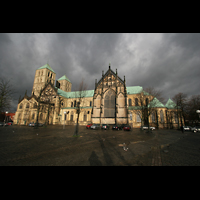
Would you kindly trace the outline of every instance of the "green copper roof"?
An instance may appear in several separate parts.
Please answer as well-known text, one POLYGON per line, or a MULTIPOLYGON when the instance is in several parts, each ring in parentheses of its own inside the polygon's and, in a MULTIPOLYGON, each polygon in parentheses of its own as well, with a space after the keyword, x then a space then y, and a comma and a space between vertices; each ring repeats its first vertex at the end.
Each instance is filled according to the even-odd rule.
POLYGON ((151 108, 160 107, 160 108, 164 108, 165 106, 155 97, 149 104, 148 106, 150 107, 151 105, 151 108))
MULTIPOLYGON (((68 92, 66 92, 60 89, 59 88, 57 92, 58 94, 59 95, 60 95, 66 98, 78 98, 79 94, 78 95, 78 91, 68 92)), ((93 97, 94 93, 94 90, 86 90, 84 95, 84 97, 93 97)))
POLYGON ((139 93, 144 89, 140 86, 130 86, 126 87, 127 91, 127 94, 138 94, 139 93))
POLYGON ((47 64, 45 64, 45 65, 37 69, 45 69, 46 68, 55 73, 53 69, 47 64))
POLYGON ((166 104, 165 107, 167 107, 169 109, 175 109, 176 108, 176 104, 169 98, 169 99, 166 104))
POLYGON ((66 80, 70 82, 71 84, 71 82, 66 76, 66 75, 63 76, 57 80, 66 80))

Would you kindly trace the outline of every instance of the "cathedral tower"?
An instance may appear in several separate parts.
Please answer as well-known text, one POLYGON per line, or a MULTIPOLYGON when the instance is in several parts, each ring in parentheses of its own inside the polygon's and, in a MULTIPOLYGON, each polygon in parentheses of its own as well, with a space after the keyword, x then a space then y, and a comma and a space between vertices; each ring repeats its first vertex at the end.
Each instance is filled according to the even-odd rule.
POLYGON ((45 84, 49 82, 51 82, 54 86, 56 75, 56 74, 51 67, 47 64, 45 64, 45 65, 41 67, 36 70, 35 75, 33 86, 32 93, 35 92, 33 93, 37 96, 39 96, 39 93, 42 88, 44 88, 45 84))
POLYGON ((72 86, 71 82, 66 76, 65 74, 64 76, 63 76, 57 80, 60 84, 60 89, 66 92, 71 92, 71 86, 72 86))

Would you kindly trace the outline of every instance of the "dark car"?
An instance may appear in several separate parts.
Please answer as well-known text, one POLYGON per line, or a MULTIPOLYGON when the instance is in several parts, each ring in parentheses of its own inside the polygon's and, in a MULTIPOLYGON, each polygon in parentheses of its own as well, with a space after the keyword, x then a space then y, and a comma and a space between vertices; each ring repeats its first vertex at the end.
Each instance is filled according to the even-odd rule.
POLYGON ((116 125, 116 124, 112 126, 112 130, 122 130, 122 126, 120 125, 116 125))
POLYGON ((111 127, 107 124, 102 124, 101 129, 102 129, 106 130, 110 128, 111 127))
POLYGON ((124 131, 127 130, 129 130, 130 132, 131 128, 129 125, 126 125, 123 127, 124 131))

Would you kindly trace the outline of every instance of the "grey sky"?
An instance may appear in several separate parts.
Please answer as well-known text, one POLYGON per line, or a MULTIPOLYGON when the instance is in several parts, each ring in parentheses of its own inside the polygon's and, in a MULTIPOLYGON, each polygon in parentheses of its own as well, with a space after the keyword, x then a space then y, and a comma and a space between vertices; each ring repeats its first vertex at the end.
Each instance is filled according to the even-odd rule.
POLYGON ((98 33, 71 33, 69 34, 63 33, 0 33, 0 66, 1 72, 0 77, 6 78, 10 80, 16 92, 12 104, 12 112, 16 111, 19 95, 23 96, 27 88, 29 96, 31 93, 36 69, 48 63, 56 73, 56 80, 65 74, 72 83, 72 90, 75 90, 83 77, 89 89, 94 89, 95 79, 99 80, 102 74, 102 70, 107 71, 109 63, 111 63, 111 69, 115 70, 118 69, 118 75, 123 79, 124 74, 126 77, 126 82, 127 86, 140 86, 147 87, 152 86, 163 91, 163 95, 166 100, 171 97, 180 92, 190 95, 199 94, 200 60, 200 34, 182 33, 177 34, 173 33, 161 34, 163 33, 98 33))

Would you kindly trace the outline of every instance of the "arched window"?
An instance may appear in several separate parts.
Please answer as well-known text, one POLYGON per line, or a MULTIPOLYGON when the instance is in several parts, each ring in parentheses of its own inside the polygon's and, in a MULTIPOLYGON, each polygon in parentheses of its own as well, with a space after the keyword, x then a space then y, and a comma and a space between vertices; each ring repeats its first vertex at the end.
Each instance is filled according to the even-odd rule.
POLYGON ((71 112, 70 121, 73 121, 73 111, 71 112))
POLYGON ((87 115, 85 111, 84 114, 84 121, 87 121, 87 115))
POLYGON ((129 106, 132 106, 132 100, 131 99, 127 100, 129 101, 129 106))
POLYGON ((164 121, 164 117, 163 110, 161 110, 160 113, 160 120, 162 124, 164 121))
POLYGON ((113 117, 114 119, 115 115, 115 95, 114 91, 110 90, 106 93, 104 100, 104 117, 113 117))
POLYGON ((35 113, 32 114, 32 119, 36 118, 35 117, 35 113))
POLYGON ((74 107, 76 107, 76 100, 74 100, 74 107))
POLYGON ((136 97, 135 99, 135 106, 139 106, 138 103, 138 99, 136 97))
POLYGON ((23 108, 23 104, 21 102, 19 109, 22 109, 23 108))
POLYGON ((50 73, 49 71, 48 74, 48 78, 50 74, 50 73))
POLYGON ((155 122, 155 112, 152 112, 151 114, 152 122, 155 122))
POLYGON ((33 108, 37 108, 37 103, 35 101, 33 108))
POLYGON ((41 77, 43 75, 43 71, 41 71, 41 77))
POLYGON ((29 103, 27 103, 26 106, 26 108, 29 108, 29 103))
POLYGON ((73 107, 73 102, 71 102, 71 107, 73 107))

